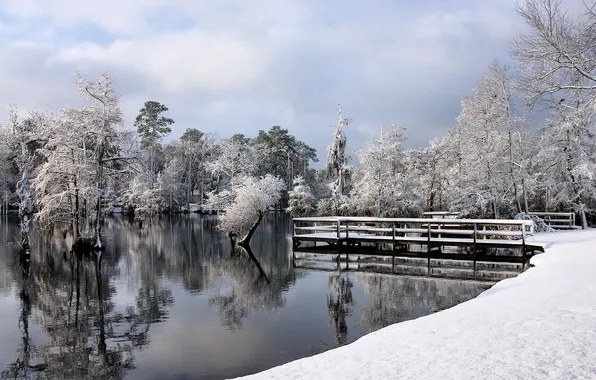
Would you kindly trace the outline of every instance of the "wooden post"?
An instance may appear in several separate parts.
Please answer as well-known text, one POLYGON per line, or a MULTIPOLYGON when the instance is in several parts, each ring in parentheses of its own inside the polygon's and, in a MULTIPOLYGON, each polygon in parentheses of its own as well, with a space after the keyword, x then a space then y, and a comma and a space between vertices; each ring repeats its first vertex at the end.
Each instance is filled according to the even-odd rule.
POLYGON ((340 265, 340 256, 339 252, 341 251, 341 223, 338 217, 336 220, 336 240, 338 256, 337 259, 338 265, 338 269, 340 265))
POLYGON ((477 224, 473 222, 473 244, 474 242, 473 251, 473 256, 474 254, 473 261, 473 270, 474 280, 476 280, 477 274, 477 228, 477 224))
POLYGON ((522 251, 522 267, 521 272, 523 272, 525 271, 526 259, 527 261, 526 255, 526 251, 524 248, 522 251))
POLYGON ((427 253, 427 268, 428 274, 430 277, 431 273, 431 224, 429 220, 427 229, 428 233, 427 253))
MULTIPOLYGON (((439 252, 442 252, 442 245, 439 245, 439 252)), ((441 228, 441 224, 438 224, 437 227, 438 230, 442 229, 441 228)), ((441 238, 441 234, 439 232, 437 237, 440 239, 441 238)), ((441 218, 444 219, 444 216, 441 218)))
POLYGON ((395 238, 396 230, 395 232, 396 227, 395 226, 395 222, 392 222, 392 249, 394 253, 396 248, 395 243, 395 238))
POLYGON ((526 237, 526 227, 525 223, 521 222, 524 223, 521 225, 522 231, 522 248, 525 253, 526 247, 526 243, 525 245, 526 237))

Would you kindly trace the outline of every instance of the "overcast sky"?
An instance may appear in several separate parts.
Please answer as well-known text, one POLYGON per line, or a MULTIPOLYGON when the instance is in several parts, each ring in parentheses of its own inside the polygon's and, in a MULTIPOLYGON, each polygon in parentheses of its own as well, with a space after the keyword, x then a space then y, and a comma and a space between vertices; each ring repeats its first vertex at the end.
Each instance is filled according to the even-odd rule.
POLYGON ((432 138, 441 136, 452 125, 459 111, 460 98, 470 94, 475 83, 494 58, 511 64, 507 51, 508 40, 521 28, 521 21, 514 11, 515 0, 427 0, 423 1, 385 0, 352 1, 292 0, 0 0, 0 103, 5 109, 12 102, 24 111, 37 107, 57 110, 63 106, 81 104, 74 85, 77 71, 92 77, 105 69, 114 75, 127 125, 131 126, 135 116, 146 100, 160 101, 170 108, 169 116, 176 121, 171 138, 179 137, 187 127, 218 133, 221 138, 240 132, 252 137, 259 130, 279 125, 318 150, 323 161, 332 136, 331 126, 337 121, 337 104, 341 103, 344 115, 354 120, 346 131, 350 151, 363 145, 365 141, 377 136, 381 128, 395 122, 406 125, 409 148, 423 146, 432 138))

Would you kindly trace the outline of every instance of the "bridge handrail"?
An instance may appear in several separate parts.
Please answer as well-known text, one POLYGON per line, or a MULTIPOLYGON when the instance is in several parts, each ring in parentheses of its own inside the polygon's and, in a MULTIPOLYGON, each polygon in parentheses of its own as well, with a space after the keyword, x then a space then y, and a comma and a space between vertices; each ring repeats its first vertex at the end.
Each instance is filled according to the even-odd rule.
POLYGON ((292 219, 295 221, 306 222, 318 222, 343 223, 347 222, 364 223, 418 223, 426 225, 427 224, 467 224, 488 225, 511 226, 523 225, 528 226, 533 226, 534 222, 530 220, 500 219, 441 219, 419 218, 385 218, 363 217, 300 217, 292 219))
POLYGON ((469 227, 454 234, 463 235, 463 239, 472 242, 475 246, 478 241, 486 242, 492 240, 490 236, 509 238, 521 238, 521 245, 525 247, 526 237, 534 234, 534 222, 530 220, 477 219, 439 219, 417 218, 384 218, 362 217, 304 217, 293 219, 293 236, 297 238, 308 236, 310 231, 311 237, 316 237, 317 231, 329 234, 339 241, 343 239, 350 239, 350 232, 357 234, 355 238, 363 232, 389 234, 384 236, 392 237, 393 243, 398 239, 397 233, 419 233, 426 234, 429 245, 434 241, 433 235, 440 237, 454 232, 449 227, 460 227, 467 226, 469 227), (296 226, 297 222, 310 223, 325 223, 327 224, 311 227, 296 226), (512 230, 486 230, 486 227, 517 227, 512 230), (376 226, 356 226, 364 223, 378 225, 376 226), (382 224, 390 224, 390 228, 377 226, 382 224), (298 230, 307 231, 307 234, 297 234, 298 230), (417 224, 417 227, 410 227, 406 224, 417 224), (448 227, 442 230, 441 227, 448 227))
POLYGON ((573 228, 576 222, 574 212, 528 212, 528 215, 532 215, 540 217, 549 225, 554 228, 560 227, 562 228, 567 226, 573 228))

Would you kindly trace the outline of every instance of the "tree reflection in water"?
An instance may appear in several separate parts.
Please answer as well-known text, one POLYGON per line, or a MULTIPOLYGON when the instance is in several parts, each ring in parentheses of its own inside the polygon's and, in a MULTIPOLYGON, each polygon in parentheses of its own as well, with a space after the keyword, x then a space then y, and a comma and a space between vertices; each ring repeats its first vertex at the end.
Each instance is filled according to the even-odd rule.
MULTIPOLYGON (((451 306, 479 294, 478 285, 427 279, 349 272, 325 273, 293 268, 291 258, 291 224, 289 218, 272 213, 256 232, 249 250, 230 251, 228 237, 215 229, 215 218, 211 216, 185 215, 157 218, 143 224, 142 229, 124 217, 107 218, 104 230, 107 236, 104 254, 79 257, 67 254, 70 243, 59 236, 48 241, 32 233, 31 245, 32 255, 30 264, 18 263, 18 251, 5 244, 0 252, 0 293, 10 306, 9 294, 15 294, 19 312, 7 313, 13 320, 0 325, 2 337, 12 338, 17 321, 21 339, 11 341, 15 345, 3 360, 2 378, 58 379, 62 378, 123 379, 138 365, 136 375, 143 376, 157 367, 166 369, 158 375, 177 377, 182 371, 190 378, 201 376, 214 359, 239 347, 216 368, 208 376, 232 377, 263 369, 305 356, 310 353, 349 343, 363 334, 393 323, 413 318, 451 306), (165 322, 170 318, 177 318, 153 333, 160 336, 161 344, 146 351, 154 324, 165 322), (237 330, 250 325, 251 330, 233 334, 221 330, 237 330), (204 344, 205 328, 214 343, 204 344), (289 288, 293 288, 291 302, 286 299, 289 288), (168 346, 176 346, 176 358, 171 351, 168 346), (272 312, 285 306, 286 312, 272 312), (296 281, 302 276, 309 276, 305 281, 296 281), (175 300, 178 304, 171 316, 175 300)), ((18 234, 18 225, 5 224, 0 231, 5 243, 18 234)))
POLYGON ((191 293, 201 293, 207 290, 214 294, 209 297, 208 305, 217 308, 223 326, 232 330, 241 328, 244 320, 252 310, 272 311, 285 305, 284 293, 296 280, 296 274, 293 270, 287 251, 289 242, 285 238, 289 225, 287 218, 274 215, 256 231, 251 245, 247 249, 239 248, 231 250, 227 236, 215 229, 216 218, 211 216, 181 215, 154 219, 144 225, 142 229, 132 228, 125 218, 116 218, 109 220, 110 230, 117 231, 112 241, 107 243, 115 247, 128 246, 130 254, 123 259, 131 261, 127 265, 135 266, 134 273, 141 277, 137 281, 143 282, 143 278, 149 276, 177 278, 181 272, 184 288, 191 293))
POLYGON ((117 258, 111 257, 109 253, 97 254, 81 257, 75 255, 60 253, 56 246, 38 236, 30 266, 18 265, 20 273, 12 275, 19 280, 21 305, 20 324, 22 335, 21 347, 17 351, 18 358, 3 370, 1 377, 6 379, 25 378, 56 379, 63 378, 108 379, 123 379, 128 370, 135 368, 134 350, 149 345, 148 331, 151 323, 166 315, 165 308, 173 303, 170 291, 155 288, 155 281, 140 287, 135 306, 118 311, 112 299, 116 289, 109 282, 117 270, 113 263, 117 262, 117 258), (31 318, 43 329, 48 343, 33 344, 29 336, 29 322, 31 318), (110 262, 105 265, 106 258, 110 262))
POLYGON ((21 340, 20 345, 17 350, 18 357, 14 363, 7 365, 0 375, 3 378, 17 379, 20 378, 28 378, 30 373, 45 369, 45 364, 32 364, 32 356, 35 357, 37 349, 31 344, 31 340, 29 334, 29 321, 31 314, 31 302, 29 290, 29 283, 30 261, 24 255, 19 255, 19 261, 18 266, 20 274, 19 279, 19 301, 20 311, 18 325, 21 332, 21 340))
POLYGON ((349 277, 341 274, 340 272, 334 272, 330 274, 328 284, 331 289, 331 293, 327 297, 327 305, 329 316, 331 326, 335 329, 335 343, 338 345, 342 345, 346 343, 348 332, 348 327, 346 321, 346 317, 352 313, 354 304, 354 299, 352 293, 353 283, 349 277))
POLYGON ((491 284, 482 284, 466 281, 459 281, 447 279, 429 278, 415 278, 403 276, 377 275, 361 273, 356 275, 363 288, 364 292, 370 296, 370 302, 362 307, 360 323, 365 332, 371 332, 392 324, 430 314, 454 306, 471 298, 471 296, 479 293, 483 287, 488 288, 491 284))

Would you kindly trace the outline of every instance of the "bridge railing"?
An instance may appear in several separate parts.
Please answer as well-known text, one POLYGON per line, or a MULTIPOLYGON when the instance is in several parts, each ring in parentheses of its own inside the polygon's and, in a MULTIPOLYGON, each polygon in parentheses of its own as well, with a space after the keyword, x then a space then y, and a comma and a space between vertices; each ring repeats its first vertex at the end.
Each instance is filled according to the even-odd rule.
POLYGON ((544 220, 546 224, 555 229, 572 229, 579 228, 579 226, 576 226, 575 213, 571 212, 528 212, 529 216, 530 215, 536 216, 544 220))
POLYGON ((440 219, 418 218, 379 218, 357 217, 318 217, 314 218, 294 218, 294 240, 305 241, 321 241, 342 243, 342 241, 383 242, 398 244, 459 245, 525 246, 527 237, 534 234, 534 223, 529 220, 473 219, 440 219))

